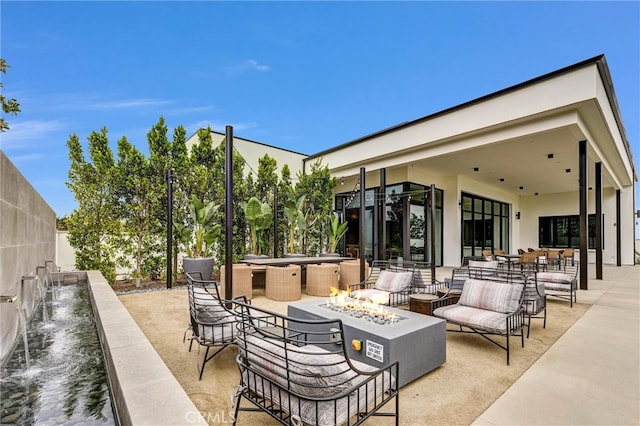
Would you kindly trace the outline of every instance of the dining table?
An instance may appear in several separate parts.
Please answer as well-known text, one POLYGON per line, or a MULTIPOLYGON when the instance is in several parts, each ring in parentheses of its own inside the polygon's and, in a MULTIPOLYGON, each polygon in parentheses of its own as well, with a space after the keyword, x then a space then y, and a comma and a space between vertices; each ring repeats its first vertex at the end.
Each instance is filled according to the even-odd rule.
POLYGON ((303 265, 325 263, 337 263, 350 260, 352 261, 356 259, 351 257, 333 256, 303 256, 299 257, 289 257, 277 258, 259 257, 239 260, 239 262, 258 266, 283 266, 292 264, 297 265, 303 265))
POLYGON ((520 259, 521 255, 519 254, 505 254, 503 255, 498 255, 507 259, 508 270, 509 269, 513 269, 513 265, 517 262, 516 261, 520 259))
POLYGON ((335 256, 300 256, 296 257, 293 256, 289 257, 278 258, 260 257, 239 260, 240 263, 249 264, 252 268, 252 270, 261 272, 266 270, 268 266, 277 266, 300 265, 301 269, 301 283, 306 285, 306 266, 310 264, 333 263, 339 263, 345 261, 353 261, 357 260, 351 257, 335 256))

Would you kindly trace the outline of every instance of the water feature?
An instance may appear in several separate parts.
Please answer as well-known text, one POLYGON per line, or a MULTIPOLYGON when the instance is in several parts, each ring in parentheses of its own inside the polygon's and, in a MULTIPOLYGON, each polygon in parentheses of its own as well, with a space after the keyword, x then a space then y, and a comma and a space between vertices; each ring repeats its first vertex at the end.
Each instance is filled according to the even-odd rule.
MULTIPOLYGON (((43 290, 42 309, 36 309, 26 329, 26 339, 17 345, 0 370, 0 423, 25 425, 42 424, 58 424, 115 425, 116 421, 113 412, 106 371, 86 283, 64 286, 51 285, 50 273, 44 273, 48 278, 36 280, 43 290)), ((12 297, 10 301, 21 311, 19 297, 12 297)), ((3 310, 10 304, 1 303, 3 310)))

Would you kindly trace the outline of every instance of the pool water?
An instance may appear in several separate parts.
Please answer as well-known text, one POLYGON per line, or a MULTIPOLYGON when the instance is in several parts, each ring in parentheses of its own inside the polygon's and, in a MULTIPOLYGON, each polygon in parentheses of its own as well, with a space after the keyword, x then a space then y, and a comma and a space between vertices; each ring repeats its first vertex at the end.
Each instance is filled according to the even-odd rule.
POLYGON ((28 352, 30 360, 30 368, 26 369, 25 348, 21 338, 13 353, 0 370, 0 424, 32 425, 54 425, 66 424, 83 425, 117 425, 113 411, 105 366, 86 284, 49 287, 40 306, 36 308, 27 327, 28 352))

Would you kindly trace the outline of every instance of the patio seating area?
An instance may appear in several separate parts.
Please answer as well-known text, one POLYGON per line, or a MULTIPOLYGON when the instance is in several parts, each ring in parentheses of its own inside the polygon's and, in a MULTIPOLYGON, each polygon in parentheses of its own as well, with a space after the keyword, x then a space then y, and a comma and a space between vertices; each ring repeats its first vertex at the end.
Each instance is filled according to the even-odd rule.
MULTIPOLYGON (((521 424, 525 423, 566 424, 579 422, 589 424, 637 424, 640 418, 638 403, 638 373, 638 360, 639 352, 638 307, 639 301, 637 280, 640 267, 605 267, 605 280, 594 280, 594 265, 589 265, 590 278, 588 291, 579 290, 578 302, 572 308, 564 301, 548 299, 547 306, 550 319, 545 330, 541 321, 532 323, 531 337, 527 339, 525 348, 514 345, 510 367, 505 364, 503 350, 472 335, 447 334, 447 357, 446 364, 400 389, 400 424, 521 424), (550 382, 557 392, 548 393, 550 382), (561 405, 557 397, 558 391, 563 395, 561 405), (526 400, 530 403, 523 405, 520 401, 526 400)), ((240 381, 235 359, 238 352, 235 346, 226 348, 208 364, 200 382, 193 352, 188 352, 188 343, 182 344, 182 337, 188 316, 188 296, 185 288, 165 291, 124 295, 119 297, 168 367, 199 410, 220 420, 231 411, 230 397, 240 381)), ((253 304, 284 313, 288 303, 265 299, 263 288, 254 288, 253 304)), ((240 424, 276 424, 267 415, 258 413, 243 413, 240 424)), ((437 268, 438 281, 451 276, 451 268, 437 268)), ((369 424, 389 424, 389 419, 370 419, 369 424)), ((303 294, 301 300, 311 300, 315 297, 303 294)), ((418 344, 410 350, 420 350, 418 344)))

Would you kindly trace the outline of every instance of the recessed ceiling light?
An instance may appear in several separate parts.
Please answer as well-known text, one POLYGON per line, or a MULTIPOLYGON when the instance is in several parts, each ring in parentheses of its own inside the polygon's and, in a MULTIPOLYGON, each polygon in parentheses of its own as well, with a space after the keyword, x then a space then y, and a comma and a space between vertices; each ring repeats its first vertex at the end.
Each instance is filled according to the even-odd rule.
POLYGON ((474 167, 473 171, 476 172, 480 171, 479 170, 479 168, 478 167, 474 167))
POLYGON ((499 180, 500 182, 504 182, 505 179, 504 178, 500 178, 499 180))
POLYGON ((519 189, 522 190, 525 188, 522 186, 520 186, 519 189))
POLYGON ((552 159, 554 158, 554 154, 553 153, 549 153, 548 155, 547 153, 547 157, 548 159, 552 159))
POLYGON ((540 193, 536 192, 534 194, 535 196, 539 196, 537 195, 540 193))
POLYGON ((565 169, 566 174, 567 173, 570 173, 571 171, 571 169, 569 168, 567 169, 565 169))

